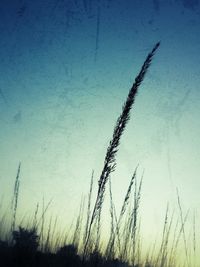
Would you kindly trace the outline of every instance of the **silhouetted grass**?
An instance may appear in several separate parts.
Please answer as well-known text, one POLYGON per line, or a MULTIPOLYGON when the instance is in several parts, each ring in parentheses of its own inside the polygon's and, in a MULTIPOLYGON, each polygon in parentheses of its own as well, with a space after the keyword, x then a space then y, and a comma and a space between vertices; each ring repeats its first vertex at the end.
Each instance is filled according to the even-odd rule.
MULTIPOLYGON (((147 57, 143 65, 130 90, 121 114, 117 120, 113 135, 108 147, 105 158, 103 169, 98 182, 98 190, 93 209, 92 211, 93 173, 92 174, 87 202, 86 217, 84 221, 85 203, 85 199, 81 200, 79 212, 76 220, 74 230, 71 226, 69 231, 58 234, 56 229, 57 223, 57 218, 50 217, 48 222, 45 216, 51 204, 50 200, 46 205, 43 198, 41 214, 39 217, 40 208, 38 203, 32 217, 32 223, 25 227, 24 222, 16 228, 16 220, 18 205, 20 169, 22 164, 19 164, 15 181, 12 203, 11 226, 5 227, 7 223, 6 214, 1 211, 0 222, 0 266, 5 267, 25 266, 40 267, 49 266, 64 267, 77 267, 81 266, 90 267, 126 267, 130 266, 135 267, 175 267, 177 263, 178 246, 182 235, 186 256, 186 265, 190 266, 188 247, 185 229, 185 224, 188 217, 188 212, 184 217, 178 192, 177 194, 179 213, 180 217, 174 224, 174 212, 170 214, 168 205, 166 211, 161 241, 155 241, 153 247, 147 253, 145 258, 142 254, 142 243, 140 229, 139 207, 140 203, 143 176, 139 181, 137 177, 137 167, 132 176, 118 217, 112 195, 112 190, 111 173, 116 169, 116 156, 119 146, 121 137, 130 118, 130 112, 135 100, 138 89, 145 76, 154 55, 160 44, 157 43, 147 57), (101 235, 101 227, 102 207, 104 200, 106 185, 109 180, 110 210, 110 235, 107 241, 102 242, 101 235)), ((196 222, 194 216, 193 223, 193 250, 196 254, 196 222)))
POLYGON ((128 96, 124 105, 123 106, 121 115, 118 118, 114 130, 113 135, 107 150, 104 162, 104 166, 98 182, 98 191, 95 203, 90 221, 88 229, 88 233, 86 239, 83 252, 84 257, 87 256, 87 247, 89 242, 93 224, 96 218, 100 221, 102 207, 104 199, 104 195, 107 182, 110 175, 115 169, 116 165, 116 156, 120 142, 121 137, 130 118, 130 112, 135 100, 136 95, 138 91, 138 89, 144 78, 151 63, 153 57, 160 44, 159 41, 153 48, 146 58, 139 73, 136 78, 129 92, 128 96))

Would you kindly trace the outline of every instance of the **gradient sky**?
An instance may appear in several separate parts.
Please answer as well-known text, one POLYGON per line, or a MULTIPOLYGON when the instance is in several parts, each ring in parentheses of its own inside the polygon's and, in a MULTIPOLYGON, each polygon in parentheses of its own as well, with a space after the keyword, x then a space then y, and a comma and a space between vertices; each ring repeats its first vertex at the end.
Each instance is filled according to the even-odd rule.
POLYGON ((113 128, 129 89, 147 54, 157 41, 161 41, 161 46, 140 89, 131 115, 131 119, 122 138, 118 156, 116 172, 112 175, 113 193, 116 206, 120 207, 131 176, 138 162, 140 173, 145 170, 142 194, 141 211, 144 230, 148 236, 163 224, 165 210, 168 200, 172 208, 177 205, 176 194, 176 186, 179 190, 184 211, 189 209, 198 215, 200 203, 200 181, 199 177, 200 169, 200 88, 200 2, 196 0, 57 0, 43 1, 1 0, 0 9, 0 136, 0 196, 4 198, 5 204, 11 197, 19 160, 22 164, 19 208, 24 212, 30 212, 43 197, 48 201, 53 198, 51 211, 67 225, 76 214, 82 195, 87 195, 92 171, 94 169, 96 185, 102 168, 106 149, 113 132, 113 128))

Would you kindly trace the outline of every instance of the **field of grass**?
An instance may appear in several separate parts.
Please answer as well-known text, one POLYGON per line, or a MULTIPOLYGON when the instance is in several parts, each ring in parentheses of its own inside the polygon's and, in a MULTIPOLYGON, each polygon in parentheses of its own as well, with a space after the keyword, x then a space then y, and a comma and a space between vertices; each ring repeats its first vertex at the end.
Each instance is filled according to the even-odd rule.
POLYGON ((116 155, 119 148, 121 138, 128 122, 130 118, 130 113, 133 106, 138 89, 151 63, 152 59, 160 44, 157 43, 147 57, 129 92, 128 96, 122 108, 122 112, 117 120, 112 137, 107 149, 103 169, 98 182, 98 189, 94 204, 92 203, 93 185, 94 183, 92 174, 87 201, 81 201, 80 209, 75 223, 69 230, 63 233, 58 233, 57 219, 52 217, 47 221, 46 215, 51 203, 51 201, 46 204, 43 200, 42 209, 38 204, 30 220, 22 219, 20 226, 16 222, 18 207, 18 201, 20 185, 20 176, 21 164, 19 164, 15 181, 11 213, 1 208, 0 221, 0 266, 4 267, 9 266, 87 266, 125 266, 165 267, 182 266, 195 266, 196 248, 196 230, 195 215, 193 219, 193 228, 190 234, 190 240, 188 241, 188 235, 186 225, 189 214, 183 212, 179 195, 177 189, 177 202, 178 208, 177 212, 171 212, 168 205, 166 209, 165 218, 163 218, 163 229, 162 236, 158 239, 152 241, 152 246, 143 252, 143 241, 141 237, 139 212, 143 177, 138 178, 138 166, 134 170, 122 204, 121 210, 117 213, 112 195, 112 184, 111 173, 115 171, 116 165, 116 155), (106 186, 109 192, 110 205, 109 210, 111 214, 106 223, 110 225, 110 229, 108 237, 105 241, 102 237, 102 208, 104 203, 106 186))

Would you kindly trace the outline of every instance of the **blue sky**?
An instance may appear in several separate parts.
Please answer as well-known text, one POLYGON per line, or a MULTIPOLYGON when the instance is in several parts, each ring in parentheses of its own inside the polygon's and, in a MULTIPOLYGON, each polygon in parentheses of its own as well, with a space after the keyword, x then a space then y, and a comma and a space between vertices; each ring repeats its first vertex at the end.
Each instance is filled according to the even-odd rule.
POLYGON ((129 89, 147 54, 157 41, 161 41, 161 46, 140 89, 125 133, 122 139, 118 156, 116 172, 112 176, 114 197, 116 206, 120 206, 131 176, 139 162, 141 172, 145 170, 142 200, 142 213, 145 231, 148 236, 150 227, 159 221, 162 226, 166 204, 168 200, 173 208, 176 204, 176 187, 178 187, 185 210, 189 208, 197 213, 200 202, 199 191, 200 126, 199 115, 200 94, 199 90, 200 56, 199 52, 200 42, 200 2, 193 0, 134 0, 85 0, 16 1, 0 1, 0 71, 1 75, 0 84, 0 196, 4 196, 5 203, 11 196, 18 163, 22 162, 19 208, 30 212, 43 197, 47 200, 53 198, 52 213, 61 217, 64 222, 70 221, 68 214, 75 216, 82 194, 87 194, 92 169, 97 181, 100 174, 107 146, 112 135, 113 128, 129 89))

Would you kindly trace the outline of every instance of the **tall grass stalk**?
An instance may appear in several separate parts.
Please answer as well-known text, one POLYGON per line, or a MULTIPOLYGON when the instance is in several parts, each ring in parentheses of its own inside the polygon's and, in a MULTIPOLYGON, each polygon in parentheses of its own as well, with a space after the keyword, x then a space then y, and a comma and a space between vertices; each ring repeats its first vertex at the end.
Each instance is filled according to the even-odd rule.
POLYGON ((54 238, 56 230, 57 223, 58 221, 58 217, 56 217, 54 222, 52 231, 51 236, 51 246, 53 249, 54 238))
POLYGON ((39 203, 37 203, 36 208, 34 213, 33 224, 33 229, 37 230, 37 217, 39 209, 39 203))
MULTIPOLYGON (((178 247, 179 241, 180 243, 181 236, 183 232, 183 230, 185 226, 187 220, 188 218, 189 212, 188 210, 184 218, 183 217, 183 221, 181 221, 181 225, 179 231, 178 230, 178 235, 176 236, 176 240, 174 246, 172 246, 172 250, 171 254, 173 259, 175 259, 175 257, 178 247)), ((171 259, 171 256, 170 257, 171 259)))
POLYGON ((42 214, 40 218, 37 223, 36 228, 37 230, 38 228, 38 227, 40 224, 41 223, 40 233, 39 235, 39 239, 41 247, 41 251, 45 250, 44 249, 44 233, 45 219, 45 215, 48 210, 49 207, 53 199, 52 199, 48 202, 46 206, 45 205, 44 197, 43 196, 42 210, 42 214))
POLYGON ((81 229, 83 217, 84 205, 84 200, 82 197, 81 201, 79 211, 78 217, 77 218, 75 227, 73 236, 72 241, 72 245, 73 243, 76 247, 77 248, 79 247, 79 243, 80 239, 81 229))
POLYGON ((85 229, 84 237, 83 241, 85 244, 88 234, 89 224, 91 213, 91 204, 92 200, 91 202, 93 187, 94 171, 92 171, 92 173, 90 185, 88 197, 87 211, 87 215, 85 229))
POLYGON ((44 247, 44 252, 47 253, 50 251, 50 239, 51 229, 52 221, 52 217, 51 215, 48 228, 46 241, 44 247))
MULTIPOLYGON (((120 227, 123 216, 125 214, 127 207, 129 203, 129 199, 131 194, 132 188, 134 181, 136 178, 136 174, 137 168, 136 168, 134 173, 131 178, 126 194, 124 199, 120 213, 118 220, 116 220, 116 224, 115 231, 113 228, 113 233, 111 232, 110 240, 109 241, 107 251, 108 254, 113 254, 113 248, 115 244, 115 240, 117 236, 117 241, 119 253, 120 256, 121 252, 121 243, 120 238, 121 240, 120 233, 120 227)), ((114 206, 111 199, 111 204, 112 208, 111 213, 111 218, 114 222, 114 206), (113 219, 112 217, 113 215, 113 219)), ((110 180, 110 196, 112 200, 111 182, 110 180)), ((114 225, 112 221, 112 228, 114 225)), ((125 229, 127 228, 126 226, 125 229)))
POLYGON ((193 219, 193 250, 194 262, 195 267, 196 265, 196 219, 195 212, 194 210, 193 219))
MULTIPOLYGON (((113 200, 112 191, 112 184, 110 176, 109 178, 109 188, 110 204, 110 219, 111 217, 110 226, 110 234, 106 249, 105 254, 106 258, 108 258, 109 259, 114 257, 114 251, 110 249, 110 246, 112 241, 114 237, 115 223, 115 208, 113 200)), ((117 219, 116 220, 117 222, 117 219)))
POLYGON ((178 228, 179 224, 179 220, 177 218, 173 233, 173 236, 171 246, 170 252, 168 258, 169 256, 169 266, 173 266, 175 258, 174 257, 175 253, 174 253, 176 249, 177 246, 175 245, 176 241, 178 228))
POLYGON ((183 215, 181 204, 178 190, 176 187, 177 197, 178 205, 180 214, 182 229, 183 238, 185 251, 186 256, 186 260, 188 267, 190 266, 189 261, 188 255, 188 251, 186 239, 185 229, 185 225, 183 215))
POLYGON ((104 166, 98 182, 98 190, 96 199, 91 218, 88 230, 88 234, 84 245, 83 258, 86 256, 89 239, 90 239, 91 231, 95 218, 101 210, 102 205, 103 203, 105 190, 108 179, 111 173, 115 170, 116 164, 116 156, 120 142, 121 137, 130 118, 130 112, 135 100, 136 95, 138 91, 138 89, 144 78, 151 63, 153 57, 160 44, 159 41, 153 48, 151 52, 148 55, 145 61, 144 61, 143 65, 130 90, 128 96, 124 105, 122 109, 122 113, 117 120, 116 125, 114 129, 113 135, 108 147, 104 162, 104 166))
MULTIPOLYGON (((136 166, 136 168, 133 175, 132 176, 131 180, 129 184, 128 189, 125 196, 123 204, 121 210, 119 218, 119 226, 120 224, 122 219, 127 207, 128 206, 131 193, 133 184, 134 184, 134 179, 136 182, 136 175, 138 166, 137 168, 136 166)), ((136 187, 135 190, 136 192, 136 187)), ((136 183, 135 184, 136 186, 136 183)))
POLYGON ((11 227, 11 232, 12 234, 15 229, 16 219, 16 218, 18 203, 19 192, 20 182, 19 178, 20 178, 21 162, 19 162, 17 173, 15 180, 14 188, 13 197, 11 205, 11 207, 13 211, 13 215, 11 227))
POLYGON ((164 251, 165 246, 166 238, 165 238, 167 230, 168 219, 169 205, 167 202, 167 206, 165 215, 164 224, 162 236, 161 245, 160 252, 158 256, 158 261, 157 261, 158 263, 160 258, 161 264, 160 263, 161 267, 163 267, 165 255, 165 249, 164 251))
POLYGON ((161 263, 161 267, 167 266, 167 262, 170 261, 168 249, 169 241, 169 239, 172 227, 173 220, 174 216, 174 211, 171 216, 170 223, 169 221, 169 226, 167 226, 167 230, 166 231, 163 245, 162 250, 161 263))
POLYGON ((101 227, 101 210, 98 214, 96 222, 96 238, 94 252, 96 253, 100 251, 100 243, 101 227))
MULTIPOLYGON (((131 235, 132 246, 132 261, 133 265, 135 264, 135 260, 136 246, 137 230, 138 218, 138 212, 140 201, 141 195, 141 191, 143 179, 144 172, 140 181, 139 187, 137 187, 137 180, 135 177, 135 184, 134 201, 134 206, 132 210, 130 225, 131 235)), ((139 228, 138 230, 138 236, 139 234, 139 228)))

